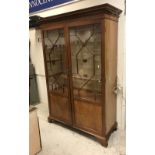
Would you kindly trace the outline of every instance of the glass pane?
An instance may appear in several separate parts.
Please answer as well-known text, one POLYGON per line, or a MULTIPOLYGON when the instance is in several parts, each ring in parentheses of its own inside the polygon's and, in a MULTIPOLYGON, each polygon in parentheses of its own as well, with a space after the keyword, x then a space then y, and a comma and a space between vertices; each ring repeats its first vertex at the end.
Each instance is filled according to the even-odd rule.
POLYGON ((67 88, 68 82, 66 68, 65 58, 64 43, 64 31, 61 29, 57 30, 50 30, 45 32, 44 34, 45 52, 47 70, 48 78, 49 90, 61 93, 68 94, 67 88))
POLYGON ((72 68, 72 73, 74 93, 74 98, 81 98, 86 99, 91 101, 100 102, 101 100, 101 34, 100 25, 98 24, 95 24, 91 25, 83 26, 72 28, 70 30, 70 40, 71 48, 72 68))

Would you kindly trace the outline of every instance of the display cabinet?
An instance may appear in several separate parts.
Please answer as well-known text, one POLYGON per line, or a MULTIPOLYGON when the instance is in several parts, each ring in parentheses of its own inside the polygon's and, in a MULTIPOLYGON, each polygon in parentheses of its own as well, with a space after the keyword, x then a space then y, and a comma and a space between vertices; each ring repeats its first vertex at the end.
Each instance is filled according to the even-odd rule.
POLYGON ((49 116, 48 118, 49 122, 56 121, 63 123, 69 126, 95 136, 102 145, 107 146, 110 134, 117 128, 116 117, 116 95, 113 91, 117 85, 117 39, 118 19, 120 12, 122 11, 108 4, 98 6, 94 7, 50 17, 45 18, 41 20, 39 28, 42 32, 44 54, 46 77, 49 106, 49 116))

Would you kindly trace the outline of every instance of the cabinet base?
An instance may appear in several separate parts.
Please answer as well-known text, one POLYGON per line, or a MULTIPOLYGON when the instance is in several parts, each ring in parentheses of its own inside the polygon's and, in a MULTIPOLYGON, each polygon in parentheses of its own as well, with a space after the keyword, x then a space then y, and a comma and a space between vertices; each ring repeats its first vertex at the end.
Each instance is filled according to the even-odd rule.
POLYGON ((108 145, 108 142, 109 138, 112 133, 113 132, 117 130, 117 122, 114 123, 114 124, 106 135, 105 137, 100 137, 96 136, 98 137, 94 136, 96 137, 98 142, 105 147, 109 146, 108 145))
POLYGON ((49 117, 47 118, 49 119, 47 119, 49 123, 53 123, 55 121, 49 117))
POLYGON ((108 145, 108 141, 103 137, 97 137, 97 140, 102 146, 107 147, 108 145))
POLYGON ((66 122, 60 121, 58 120, 53 118, 52 116, 52 119, 49 115, 48 120, 49 123, 53 123, 54 122, 59 124, 59 123, 65 127, 67 127, 67 128, 72 130, 76 132, 83 133, 90 135, 91 135, 96 138, 96 139, 102 146, 107 147, 108 146, 108 142, 109 138, 113 131, 117 130, 117 122, 114 123, 114 124, 106 135, 105 137, 100 136, 98 135, 92 134, 89 132, 82 130, 79 128, 77 128, 65 123, 66 122))
POLYGON ((117 126, 118 126, 117 122, 115 122, 109 131, 106 135, 106 137, 107 141, 112 133, 113 132, 117 130, 117 126))

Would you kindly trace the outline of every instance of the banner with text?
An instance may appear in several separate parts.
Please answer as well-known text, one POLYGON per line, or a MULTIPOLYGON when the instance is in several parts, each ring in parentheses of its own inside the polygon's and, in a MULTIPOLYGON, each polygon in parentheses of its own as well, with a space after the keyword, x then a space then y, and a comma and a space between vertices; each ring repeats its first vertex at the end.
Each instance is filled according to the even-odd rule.
POLYGON ((53 7, 54 7, 65 4, 65 3, 69 3, 74 1, 78 1, 76 0, 29 0, 29 13, 31 13, 39 11, 53 7))

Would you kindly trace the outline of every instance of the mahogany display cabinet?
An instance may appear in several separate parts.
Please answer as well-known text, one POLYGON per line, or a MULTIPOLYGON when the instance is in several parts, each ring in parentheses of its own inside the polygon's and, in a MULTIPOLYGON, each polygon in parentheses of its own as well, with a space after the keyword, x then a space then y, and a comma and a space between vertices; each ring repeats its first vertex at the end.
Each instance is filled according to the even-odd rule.
POLYGON ((49 116, 48 118, 49 122, 57 121, 76 129, 92 135, 104 146, 108 146, 108 139, 111 133, 117 128, 116 115, 116 94, 114 93, 117 83, 117 42, 118 20, 121 10, 118 9, 108 4, 97 6, 72 12, 41 19, 39 29, 42 29, 42 38, 46 76, 49 107, 49 116))

